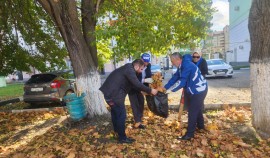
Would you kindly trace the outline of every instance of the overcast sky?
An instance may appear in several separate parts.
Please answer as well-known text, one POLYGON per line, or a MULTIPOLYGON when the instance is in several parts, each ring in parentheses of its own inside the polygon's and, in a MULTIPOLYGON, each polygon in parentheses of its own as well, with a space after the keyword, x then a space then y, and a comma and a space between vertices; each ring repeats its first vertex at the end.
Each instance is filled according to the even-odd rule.
POLYGON ((213 4, 212 7, 216 8, 217 12, 213 15, 213 18, 211 22, 213 23, 213 26, 210 28, 213 30, 219 31, 223 30, 223 28, 227 25, 229 25, 229 4, 228 0, 213 0, 213 4))

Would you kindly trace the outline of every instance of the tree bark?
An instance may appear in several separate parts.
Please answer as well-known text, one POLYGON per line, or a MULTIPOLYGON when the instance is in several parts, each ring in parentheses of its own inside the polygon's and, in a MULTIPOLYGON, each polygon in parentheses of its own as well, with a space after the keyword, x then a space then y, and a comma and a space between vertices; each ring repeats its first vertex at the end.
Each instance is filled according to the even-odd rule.
POLYGON ((251 80, 251 94, 252 114, 253 114, 252 118, 252 122, 254 127, 262 138, 269 138, 270 136, 270 102, 269 93, 270 95, 270 86, 269 88, 270 82, 269 77, 270 73, 269 69, 270 63, 270 17, 270 9, 269 11, 270 4, 270 0, 253 0, 252 5, 250 10, 249 21, 249 27, 251 42, 250 62, 251 80))
POLYGON ((95 14, 95 5, 93 1, 94 0, 82 0, 82 11, 82 29, 85 41, 88 43, 88 47, 91 53, 91 55, 95 63, 96 68, 98 65, 97 51, 96 42, 95 30, 97 19, 96 21, 95 14))
POLYGON ((38 0, 38 1, 49 15, 50 15, 56 26, 59 30, 61 35, 63 38, 68 51, 76 78, 76 82, 78 89, 86 93, 86 103, 88 111, 91 117, 104 114, 108 112, 104 103, 103 96, 99 89, 101 84, 100 77, 97 70, 97 61, 96 52, 97 54, 95 39, 93 36, 87 37, 90 30, 93 32, 96 24, 93 20, 88 23, 90 29, 82 29, 82 26, 78 17, 76 2, 75 0, 38 0))

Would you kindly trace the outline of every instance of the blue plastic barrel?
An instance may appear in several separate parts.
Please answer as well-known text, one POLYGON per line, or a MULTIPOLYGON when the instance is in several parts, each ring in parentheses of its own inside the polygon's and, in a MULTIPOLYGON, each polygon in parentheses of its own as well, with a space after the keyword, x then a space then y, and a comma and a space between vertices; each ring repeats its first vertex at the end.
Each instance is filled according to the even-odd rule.
POLYGON ((66 103, 67 108, 71 118, 72 119, 76 121, 77 121, 85 117, 86 115, 86 111, 84 99, 85 95, 85 93, 82 93, 82 95, 78 97, 77 98, 76 94, 73 93, 64 97, 64 100, 66 103))

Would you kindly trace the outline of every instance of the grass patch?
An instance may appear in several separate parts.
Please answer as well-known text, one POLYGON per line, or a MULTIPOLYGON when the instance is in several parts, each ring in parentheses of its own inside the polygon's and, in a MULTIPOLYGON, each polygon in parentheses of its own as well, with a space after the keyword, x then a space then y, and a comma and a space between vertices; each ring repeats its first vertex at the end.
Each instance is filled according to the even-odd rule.
POLYGON ((0 100, 4 100, 20 96, 24 95, 23 94, 23 88, 24 84, 22 83, 18 83, 16 84, 7 84, 7 86, 5 87, 0 87, 0 100))
POLYGON ((233 66, 233 70, 240 70, 240 68, 249 68, 251 66, 233 66))

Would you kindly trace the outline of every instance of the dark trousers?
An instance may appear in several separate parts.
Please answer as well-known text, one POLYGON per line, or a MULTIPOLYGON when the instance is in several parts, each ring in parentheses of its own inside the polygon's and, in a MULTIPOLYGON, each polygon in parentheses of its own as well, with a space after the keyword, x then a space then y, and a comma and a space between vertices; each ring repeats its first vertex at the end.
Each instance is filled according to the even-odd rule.
POLYGON ((132 91, 132 92, 128 94, 131 106, 134 119, 135 123, 142 122, 143 113, 144 109, 144 97, 142 93, 138 91, 132 91))
POLYGON ((126 136, 125 129, 126 115, 126 111, 125 106, 123 101, 115 101, 106 99, 107 104, 110 105, 111 109, 111 117, 114 130, 118 135, 119 139, 119 140, 123 140, 127 138, 126 136))
POLYGON ((199 129, 203 129, 204 127, 203 109, 204 104, 204 100, 207 94, 207 88, 205 91, 198 94, 195 94, 193 95, 189 93, 185 93, 185 102, 188 106, 188 126, 186 135, 190 137, 193 137, 197 126, 199 129))

